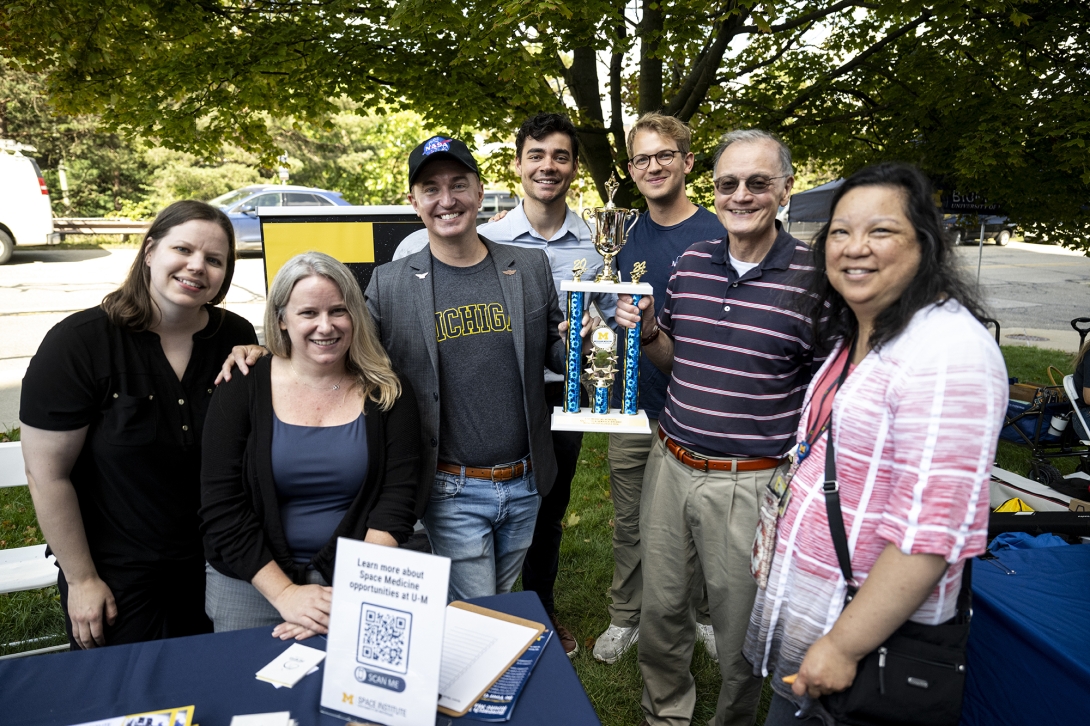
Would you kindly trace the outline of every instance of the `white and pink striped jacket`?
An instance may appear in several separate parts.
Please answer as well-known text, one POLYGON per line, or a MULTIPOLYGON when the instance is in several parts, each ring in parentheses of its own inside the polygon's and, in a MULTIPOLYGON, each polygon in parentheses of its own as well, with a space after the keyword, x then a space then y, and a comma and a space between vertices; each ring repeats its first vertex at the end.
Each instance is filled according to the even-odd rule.
MULTIPOLYGON (((887 543, 893 543, 905 554, 928 553, 943 556, 950 564, 942 580, 910 620, 935 625, 954 616, 964 560, 985 551, 989 507, 988 481, 1008 396, 1007 374, 1001 353, 986 329, 958 304, 952 302, 919 310, 903 333, 879 351, 870 353, 848 377, 833 404, 833 428, 840 495, 854 575, 861 584, 887 543)), ((791 500, 778 524, 776 550, 767 589, 758 592, 744 649, 757 674, 776 673, 772 681, 775 690, 790 699, 790 689, 779 678, 797 672, 808 647, 831 629, 843 607, 845 585, 831 541, 823 490, 826 437, 820 438, 791 481, 791 500)), ((810 386, 798 434, 803 439, 814 386, 810 386)), ((818 380, 837 357, 834 352, 814 379, 818 380)))

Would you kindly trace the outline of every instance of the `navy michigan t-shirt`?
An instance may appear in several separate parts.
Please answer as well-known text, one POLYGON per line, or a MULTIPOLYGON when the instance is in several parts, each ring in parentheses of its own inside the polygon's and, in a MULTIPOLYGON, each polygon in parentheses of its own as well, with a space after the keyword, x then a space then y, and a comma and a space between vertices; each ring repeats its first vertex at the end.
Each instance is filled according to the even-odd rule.
POLYGON ((439 460, 451 464, 486 467, 517 461, 529 454, 529 443, 522 384, 510 321, 510 311, 506 309, 496 267, 490 255, 471 267, 453 267, 433 258, 433 286, 440 375, 440 423, 439 460))
MULTIPOLYGON (((672 226, 663 226, 654 222, 648 214, 643 214, 635 224, 616 260, 623 279, 628 281, 635 262, 646 261, 647 271, 640 281, 653 285, 656 316, 661 309, 666 295, 666 287, 679 257, 694 243, 723 237, 727 233, 715 215, 699 205, 697 211, 684 221, 672 226)), ((645 356, 641 356, 639 376, 639 408, 645 411, 650 418, 657 419, 665 402, 669 376, 662 373, 645 356)), ((619 375, 615 385, 612 406, 620 407, 623 384, 619 375)))

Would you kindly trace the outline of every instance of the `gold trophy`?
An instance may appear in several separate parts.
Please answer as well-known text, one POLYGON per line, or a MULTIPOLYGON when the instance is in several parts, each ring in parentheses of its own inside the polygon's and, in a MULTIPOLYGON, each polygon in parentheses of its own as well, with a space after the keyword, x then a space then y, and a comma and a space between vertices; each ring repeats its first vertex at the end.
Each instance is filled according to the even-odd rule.
POLYGON ((653 292, 651 284, 638 282, 646 269, 645 263, 639 262, 633 268, 630 282, 623 282, 612 266, 613 259, 623 247, 627 236, 639 218, 640 211, 616 207, 612 201, 619 186, 614 176, 605 183, 609 199, 605 207, 584 209, 583 219, 595 229, 594 245, 604 261, 601 272, 592 282, 580 279, 587 269, 586 259, 574 262, 573 280, 561 282, 561 290, 567 293, 568 344, 564 402, 555 408, 552 417, 552 430, 633 433, 651 433, 646 413, 637 409, 640 326, 624 331, 626 346, 623 367, 618 371, 617 334, 603 323, 592 332, 590 339, 591 350, 584 369, 583 343, 579 325, 585 309, 585 293, 592 292, 632 295, 633 304, 638 304, 640 298, 653 292), (617 372, 622 372, 623 392, 621 409, 610 409, 611 394, 617 372), (586 386, 591 407, 580 407, 580 382, 586 386))
POLYGON ((639 218, 640 212, 636 210, 615 207, 613 199, 619 186, 615 176, 610 176, 605 185, 609 199, 604 207, 588 208, 583 211, 582 216, 585 222, 595 230, 594 247, 602 255, 604 263, 601 272, 594 280, 598 283, 621 283, 620 277, 612 270, 612 261, 624 245, 628 234, 639 218), (587 215, 594 219, 593 224, 587 215))

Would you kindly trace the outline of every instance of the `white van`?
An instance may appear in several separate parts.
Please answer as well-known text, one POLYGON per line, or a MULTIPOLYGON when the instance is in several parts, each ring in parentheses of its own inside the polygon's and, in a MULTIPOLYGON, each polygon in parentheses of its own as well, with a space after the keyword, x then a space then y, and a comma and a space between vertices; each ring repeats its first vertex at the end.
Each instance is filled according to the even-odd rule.
POLYGON ((10 261, 15 245, 35 245, 52 244, 59 241, 59 236, 53 234, 53 221, 49 193, 40 169, 34 159, 21 154, 18 145, 0 143, 0 265, 10 261), (13 146, 16 150, 8 152, 13 146))

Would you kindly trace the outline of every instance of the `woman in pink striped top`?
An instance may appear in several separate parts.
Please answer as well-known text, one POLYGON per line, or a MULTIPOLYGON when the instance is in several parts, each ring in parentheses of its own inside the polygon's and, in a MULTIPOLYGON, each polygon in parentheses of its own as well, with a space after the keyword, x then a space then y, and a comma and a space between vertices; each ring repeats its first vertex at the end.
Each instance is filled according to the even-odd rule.
POLYGON ((806 445, 789 486, 790 497, 776 527, 775 551, 766 588, 758 592, 744 650, 758 675, 773 674, 774 698, 766 724, 832 723, 814 699, 850 687, 859 662, 907 620, 934 625, 953 618, 965 560, 985 551, 988 513, 987 484, 1007 399, 1007 372, 997 345, 977 319, 983 313, 970 287, 959 278, 951 245, 945 239, 929 182, 917 169, 885 163, 861 171, 846 180, 834 198, 832 218, 815 240, 814 310, 828 303, 829 316, 813 315, 816 341, 836 341, 835 348, 810 386, 796 437, 806 445), (844 608, 846 585, 833 547, 822 488, 830 420, 844 524, 859 594, 844 608), (798 673, 792 686, 781 679, 798 673), (845 365, 849 373, 837 391, 845 365))

